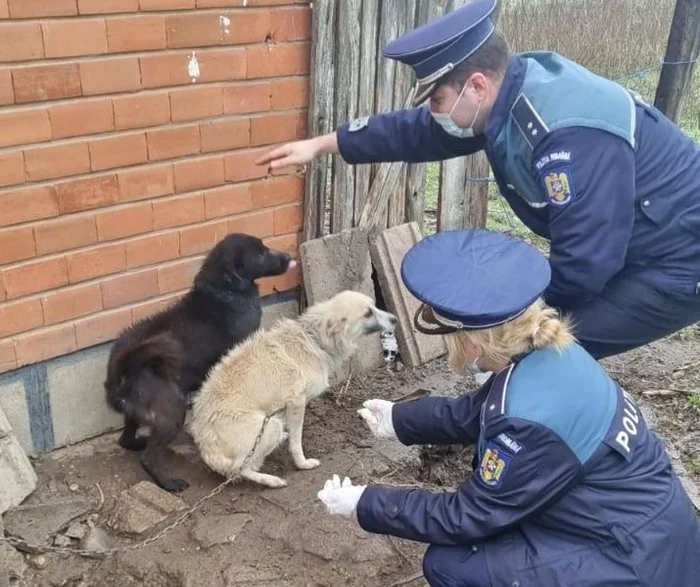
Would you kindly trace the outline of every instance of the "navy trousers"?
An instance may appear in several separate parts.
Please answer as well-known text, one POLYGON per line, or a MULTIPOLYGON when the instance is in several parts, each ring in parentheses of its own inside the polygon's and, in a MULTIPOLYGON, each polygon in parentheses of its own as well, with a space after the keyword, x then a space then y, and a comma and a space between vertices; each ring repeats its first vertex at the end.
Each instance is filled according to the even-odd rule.
POLYGON ((574 334, 585 349, 597 359, 619 354, 644 345, 674 333, 700 321, 700 295, 671 293, 662 291, 640 280, 636 275, 623 273, 614 278, 599 295, 586 304, 567 313, 574 323, 574 334))
POLYGON ((484 551, 476 547, 452 547, 431 545, 426 551, 423 561, 423 575, 431 587, 491 587, 491 582, 488 573, 484 551))

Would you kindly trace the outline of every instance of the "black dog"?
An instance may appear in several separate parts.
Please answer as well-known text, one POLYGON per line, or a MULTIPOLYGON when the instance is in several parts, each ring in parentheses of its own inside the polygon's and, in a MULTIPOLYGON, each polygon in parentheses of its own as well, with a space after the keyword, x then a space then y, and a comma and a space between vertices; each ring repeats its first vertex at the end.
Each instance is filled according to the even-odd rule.
POLYGON ((224 238, 208 255, 195 278, 193 288, 174 306, 136 324, 122 332, 111 349, 105 385, 108 403, 125 417, 125 426, 119 442, 126 450, 142 450, 141 465, 161 487, 169 491, 180 491, 189 486, 186 480, 166 477, 160 467, 160 451, 176 437, 183 425, 190 396, 198 391, 210 368, 232 347, 259 329, 262 313, 256 278, 282 274, 295 264, 288 254, 270 250, 257 238, 243 234, 233 234, 224 238), (135 437, 140 426, 148 426, 151 430, 149 438, 135 437))

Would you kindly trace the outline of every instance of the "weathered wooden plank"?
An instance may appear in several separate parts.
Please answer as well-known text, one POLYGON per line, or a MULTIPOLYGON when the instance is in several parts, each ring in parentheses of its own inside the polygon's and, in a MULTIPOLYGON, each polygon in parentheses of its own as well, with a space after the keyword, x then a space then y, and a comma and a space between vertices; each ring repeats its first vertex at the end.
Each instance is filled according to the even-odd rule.
MULTIPOLYGON (((358 115, 358 90, 360 68, 361 16, 362 0, 341 0, 338 5, 337 32, 337 55, 335 75, 335 119, 337 123, 353 120, 358 115)), ((347 228, 352 228, 354 223, 355 175, 355 167, 347 165, 339 156, 334 159, 331 217, 331 231, 335 233, 347 228)))
MULTIPOLYGON (((377 40, 380 16, 380 5, 379 0, 362 0, 362 16, 360 46, 360 70, 358 89, 358 117, 369 116, 375 113, 375 96, 377 65, 377 60, 381 58, 381 52, 378 53, 377 40)), ((372 176, 372 165, 358 165, 355 170, 355 222, 359 220, 369 192, 372 176)))
POLYGON ((460 157, 443 161, 440 172, 437 227, 438 231, 459 229, 463 227, 464 219, 464 206, 466 191, 465 187, 468 162, 467 157, 460 157))
MULTIPOLYGON (((388 209, 388 219, 387 223, 389 227, 396 226, 404 223, 405 219, 406 185, 407 177, 405 165, 399 175, 396 186, 390 197, 388 209)), ((394 93, 392 106, 395 111, 403 108, 404 97, 411 87, 414 76, 410 67, 399 63, 395 71, 394 93)), ((401 36, 415 27, 416 0, 404 0, 399 5, 399 9, 394 16, 397 23, 397 36, 401 36)))
POLYGON ((482 151, 466 158, 467 163, 463 223, 463 227, 470 227, 483 228, 486 224, 488 201, 489 182, 487 181, 490 171, 490 166, 487 158, 485 152, 482 151))
POLYGON ((655 105, 668 117, 675 122, 679 121, 682 111, 684 102, 691 85, 696 60, 700 55, 700 0, 677 0, 668 40, 665 60, 655 98, 655 105))
MULTIPOLYGON (((312 40, 310 64, 310 92, 308 114, 308 136, 318 136, 332 131, 334 127, 333 111, 335 58, 335 15, 336 0, 315 0, 313 4, 312 27, 312 40)), ((327 184, 329 168, 329 157, 319 157, 307 167, 304 204, 304 218, 303 241, 310 240, 324 235, 327 184)))

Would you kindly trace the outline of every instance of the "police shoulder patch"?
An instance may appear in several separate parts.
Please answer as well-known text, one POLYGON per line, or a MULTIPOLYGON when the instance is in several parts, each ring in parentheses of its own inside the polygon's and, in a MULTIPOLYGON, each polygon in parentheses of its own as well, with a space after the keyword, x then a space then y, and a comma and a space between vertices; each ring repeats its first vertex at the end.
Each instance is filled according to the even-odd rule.
POLYGON ((571 170, 568 166, 547 171, 541 175, 541 179, 549 200, 553 204, 559 206, 565 205, 575 198, 575 192, 572 180, 571 170))
POLYGON ((482 480, 485 484, 491 487, 498 488, 502 483, 507 470, 513 459, 512 455, 497 445, 492 441, 488 442, 479 467, 479 473, 482 480))
POLYGON ((352 121, 349 125, 348 132, 355 132, 360 130, 364 128, 368 125, 369 119, 369 115, 352 121))

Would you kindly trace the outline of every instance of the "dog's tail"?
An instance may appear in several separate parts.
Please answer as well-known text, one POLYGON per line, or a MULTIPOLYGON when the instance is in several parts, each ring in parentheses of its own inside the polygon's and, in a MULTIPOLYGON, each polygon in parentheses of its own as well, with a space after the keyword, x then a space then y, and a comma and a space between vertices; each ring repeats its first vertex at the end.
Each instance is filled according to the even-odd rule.
POLYGON ((178 378, 183 352, 180 342, 171 335, 166 332, 157 334, 141 341, 136 344, 117 351, 113 359, 111 372, 120 376, 129 375, 134 375, 144 370, 149 370, 161 378, 172 380, 178 378))

